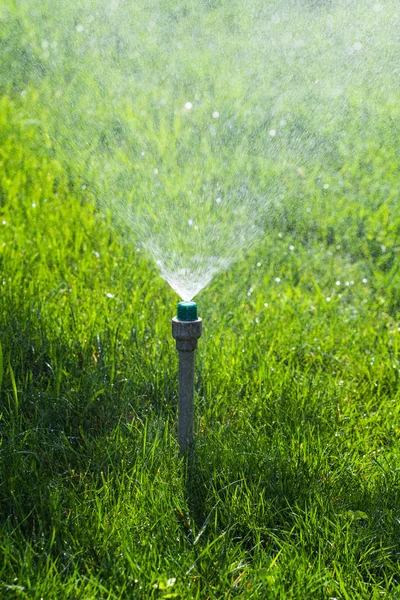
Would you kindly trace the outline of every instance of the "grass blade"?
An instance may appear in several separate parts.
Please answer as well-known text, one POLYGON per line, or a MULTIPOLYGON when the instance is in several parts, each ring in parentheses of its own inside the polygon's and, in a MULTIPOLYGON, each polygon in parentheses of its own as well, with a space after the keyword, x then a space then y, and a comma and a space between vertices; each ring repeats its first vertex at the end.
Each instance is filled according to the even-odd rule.
POLYGON ((3 378, 4 366, 3 359, 3 355, 2 346, 0 342, 0 392, 1 390, 3 378))

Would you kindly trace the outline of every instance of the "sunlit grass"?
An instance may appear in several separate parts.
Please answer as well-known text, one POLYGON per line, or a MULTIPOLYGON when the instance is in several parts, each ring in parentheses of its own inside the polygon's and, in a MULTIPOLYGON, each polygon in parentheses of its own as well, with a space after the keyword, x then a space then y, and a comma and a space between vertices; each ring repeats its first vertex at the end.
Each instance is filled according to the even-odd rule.
MULTIPOLYGON (((95 211, 81 186, 43 146, 34 124, 17 126, 17 106, 4 98, 1 191, 1 344, 2 348, 1 473, 1 578, 4 594, 13 597, 194 597, 393 597, 398 586, 399 458, 397 252, 398 213, 390 195, 386 199, 370 192, 376 175, 349 162, 346 183, 340 173, 327 190, 319 180, 304 184, 304 201, 280 220, 276 230, 242 262, 208 288, 197 300, 205 327, 197 358, 196 460, 188 473, 180 461, 176 438, 176 360, 169 327, 177 298, 136 250, 107 224, 107 217, 95 211), (362 202, 343 188, 366 190, 362 202)), ((396 189, 397 181, 382 156, 382 177, 396 189)))

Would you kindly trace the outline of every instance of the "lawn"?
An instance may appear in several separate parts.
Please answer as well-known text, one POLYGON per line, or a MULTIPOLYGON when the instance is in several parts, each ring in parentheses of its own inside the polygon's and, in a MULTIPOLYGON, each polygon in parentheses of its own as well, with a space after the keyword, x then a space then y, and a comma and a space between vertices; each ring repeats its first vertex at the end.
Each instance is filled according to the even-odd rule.
POLYGON ((400 598, 400 270, 400 107, 397 72, 396 5, 388 0, 371 16, 366 3, 289 2, 278 11, 276 2, 251 1, 246 11, 236 2, 142 3, 85 3, 79 9, 57 2, 7 2, 0 9, 0 482, 0 597, 7 599, 236 598, 341 600, 400 598), (196 357, 195 452, 189 465, 180 456, 177 440, 177 359, 170 326, 179 297, 160 276, 145 237, 154 230, 163 253, 179 241, 189 255, 192 239, 174 238, 176 216, 194 208, 184 191, 207 195, 218 175, 224 187, 241 192, 246 219, 254 219, 258 235, 235 254, 235 261, 195 297, 204 326, 196 357), (208 123, 217 106, 220 137, 216 141, 208 123), (318 70, 325 85, 309 88, 318 70), (157 164, 161 184, 149 175, 157 164), (295 16, 296 25, 289 37, 288 24, 295 16), (304 53, 300 39, 313 41, 304 53), (255 45, 252 31, 265 41, 255 45), (344 18, 357 5, 352 20, 344 18))

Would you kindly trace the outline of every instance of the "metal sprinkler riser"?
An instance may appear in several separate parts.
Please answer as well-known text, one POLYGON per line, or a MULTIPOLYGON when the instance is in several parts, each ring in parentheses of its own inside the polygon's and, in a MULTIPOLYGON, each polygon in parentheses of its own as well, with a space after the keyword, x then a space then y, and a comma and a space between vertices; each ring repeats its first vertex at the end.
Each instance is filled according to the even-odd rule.
POLYGON ((179 395, 178 418, 178 441, 182 453, 185 453, 193 444, 194 414, 194 353, 197 347, 198 339, 201 335, 202 331, 202 320, 197 317, 197 308, 195 303, 180 303, 178 306, 178 316, 172 319, 172 334, 176 342, 176 348, 179 353, 179 395))

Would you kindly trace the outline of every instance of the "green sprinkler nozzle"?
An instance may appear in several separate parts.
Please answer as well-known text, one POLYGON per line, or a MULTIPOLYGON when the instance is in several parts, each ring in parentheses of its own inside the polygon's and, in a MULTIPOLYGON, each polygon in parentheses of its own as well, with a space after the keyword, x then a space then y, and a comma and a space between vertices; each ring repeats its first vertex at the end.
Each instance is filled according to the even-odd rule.
POLYGON ((192 321, 196 321, 198 319, 197 306, 196 302, 189 301, 185 301, 187 302, 182 302, 178 303, 178 307, 177 318, 180 321, 188 322, 192 321))

